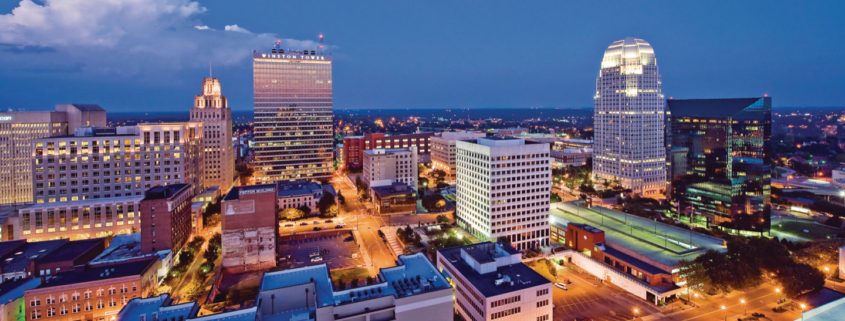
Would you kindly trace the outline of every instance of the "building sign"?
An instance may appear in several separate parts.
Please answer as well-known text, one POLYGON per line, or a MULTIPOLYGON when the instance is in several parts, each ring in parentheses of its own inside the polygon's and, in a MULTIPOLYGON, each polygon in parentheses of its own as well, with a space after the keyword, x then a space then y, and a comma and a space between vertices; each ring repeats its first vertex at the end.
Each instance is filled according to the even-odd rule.
POLYGON ((11 115, 0 115, 0 121, 6 122, 11 121, 13 120, 13 116, 11 115))
POLYGON ((272 187, 267 187, 263 188, 251 189, 244 190, 240 190, 238 195, 240 196, 256 194, 262 193, 273 192, 276 190, 272 187))

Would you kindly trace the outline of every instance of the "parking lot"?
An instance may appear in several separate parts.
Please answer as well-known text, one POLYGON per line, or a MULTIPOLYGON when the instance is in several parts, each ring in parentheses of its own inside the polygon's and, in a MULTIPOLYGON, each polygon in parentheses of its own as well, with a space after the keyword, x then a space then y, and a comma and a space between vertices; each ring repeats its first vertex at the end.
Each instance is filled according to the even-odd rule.
MULTIPOLYGON (((571 269, 567 267, 557 269, 557 282, 566 283, 567 291, 555 286, 553 289, 554 314, 556 320, 612 320, 630 320, 635 317, 640 317, 659 312, 657 307, 641 299, 635 297, 611 285, 602 284, 594 277, 588 274, 571 269)), ((546 276, 551 277, 549 273, 540 273, 546 276)), ((542 265, 538 265, 537 269, 542 269, 542 265)))
POLYGON ((360 255, 358 246, 354 239, 352 231, 343 229, 284 236, 280 237, 278 249, 280 261, 280 266, 292 268, 325 263, 332 269, 354 267, 363 265, 363 260, 360 255))

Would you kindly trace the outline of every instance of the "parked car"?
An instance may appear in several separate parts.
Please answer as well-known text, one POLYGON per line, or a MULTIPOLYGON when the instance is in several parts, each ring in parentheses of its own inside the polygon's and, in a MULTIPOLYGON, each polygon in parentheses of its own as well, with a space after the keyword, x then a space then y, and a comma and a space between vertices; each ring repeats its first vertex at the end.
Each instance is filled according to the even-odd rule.
POLYGON ((554 284, 554 286, 566 291, 568 289, 567 285, 559 282, 558 282, 554 284))
POLYGON ((307 222, 303 222, 299 224, 301 225, 299 226, 305 226, 309 224, 307 222))

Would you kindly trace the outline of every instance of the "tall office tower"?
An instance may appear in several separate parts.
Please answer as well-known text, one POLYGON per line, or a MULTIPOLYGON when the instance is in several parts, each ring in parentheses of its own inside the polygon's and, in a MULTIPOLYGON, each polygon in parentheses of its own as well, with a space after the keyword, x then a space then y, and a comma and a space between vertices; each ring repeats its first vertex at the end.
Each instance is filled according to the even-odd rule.
POLYGON ((671 113, 672 195, 673 210, 678 214, 690 217, 697 223, 750 231, 767 231, 770 225, 771 157, 772 153, 771 138, 771 97, 759 97, 757 98, 668 100, 668 108, 671 113))
POLYGON ((443 132, 431 138, 431 163, 433 169, 441 170, 446 173, 446 180, 455 183, 456 167, 456 141, 458 140, 482 138, 486 136, 484 132, 462 131, 457 132, 443 132))
POLYGON ((596 185, 615 184, 641 195, 659 195, 666 187, 665 106, 658 68, 653 48, 642 39, 627 38, 613 43, 605 50, 596 84, 594 119, 594 143, 593 180, 596 185))
POLYGON ((329 180, 333 166, 332 79, 332 67, 331 58, 313 50, 295 51, 286 51, 277 47, 270 52, 254 52, 253 57, 254 105, 254 151, 255 177, 257 182, 264 183, 286 180, 329 180))
POLYGON ((155 186, 182 183, 191 184, 197 193, 202 171, 202 123, 194 122, 149 123, 113 128, 79 128, 72 135, 38 139, 34 141, 32 154, 34 202, 38 204, 127 196, 136 196, 155 186))
POLYGON ((192 230, 192 225, 191 221, 192 211, 191 207, 194 194, 192 186, 185 184, 172 184, 165 186, 156 186, 146 191, 143 199, 140 203, 141 221, 141 249, 143 253, 152 253, 163 250, 171 250, 177 253, 188 240, 192 230))
POLYGON ((28 112, 0 112, 0 182, 0 205, 33 203, 32 156, 33 142, 37 139, 46 137, 67 135, 82 126, 97 126, 101 127, 106 125, 106 112, 97 105, 67 104, 56 106, 55 111, 28 112))
POLYGON ((521 250, 548 245, 550 193, 551 185, 551 165, 549 144, 527 142, 523 139, 509 138, 480 138, 472 141, 456 141, 457 155, 456 161, 457 175, 457 208, 456 215, 458 224, 480 239, 496 241, 504 238, 515 248, 521 250))
POLYGON ((194 105, 190 113, 190 121, 203 123, 203 168, 202 187, 219 186, 221 192, 225 194, 231 186, 235 175, 234 170, 234 163, 235 157, 232 136, 232 118, 227 99, 222 93, 219 79, 211 77, 205 77, 202 84, 202 93, 196 96, 194 105))

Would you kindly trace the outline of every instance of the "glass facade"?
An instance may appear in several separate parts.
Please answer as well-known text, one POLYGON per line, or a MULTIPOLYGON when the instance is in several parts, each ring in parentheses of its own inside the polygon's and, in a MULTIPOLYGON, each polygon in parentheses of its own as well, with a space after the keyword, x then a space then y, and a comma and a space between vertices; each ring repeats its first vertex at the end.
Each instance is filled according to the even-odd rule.
POLYGON ((669 100, 668 104, 671 115, 670 122, 672 181, 671 196, 676 214, 690 217, 694 221, 733 229, 753 231, 767 231, 770 225, 771 135, 771 97, 760 98, 669 100))
POLYGON ((332 72, 331 58, 312 51, 285 51, 281 49, 274 49, 269 53, 253 53, 254 89, 254 124, 255 178, 258 183, 264 183, 287 180, 328 180, 332 170, 333 149, 332 72))

